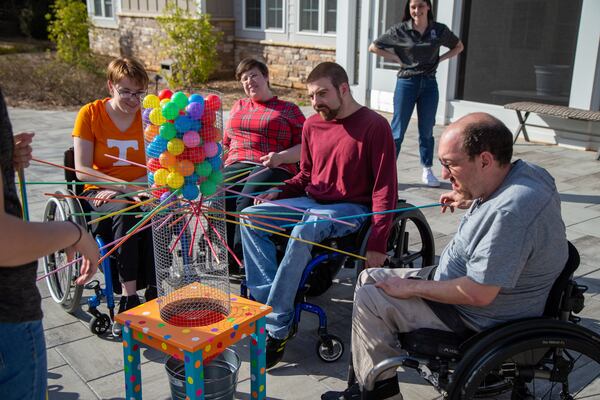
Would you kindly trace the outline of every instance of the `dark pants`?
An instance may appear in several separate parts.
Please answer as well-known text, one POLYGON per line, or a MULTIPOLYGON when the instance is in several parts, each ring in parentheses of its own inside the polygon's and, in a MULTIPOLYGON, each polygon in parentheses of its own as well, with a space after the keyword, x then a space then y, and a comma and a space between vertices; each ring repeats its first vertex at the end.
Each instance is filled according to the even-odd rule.
MULTIPOLYGON (((152 228, 147 228, 129 238, 114 252, 111 258, 111 265, 116 263, 116 268, 120 282, 137 281, 138 290, 150 285, 156 286, 156 278, 154 264, 154 254, 152 232, 152 228)), ((116 239, 124 237, 133 226, 141 220, 134 215, 126 215, 122 213, 92 224, 92 235, 99 235, 105 243, 109 243, 116 239)), ((107 202, 97 207, 87 201, 82 201, 82 205, 85 210, 92 213, 90 218, 94 219, 123 209, 132 205, 127 203, 107 202)), ((99 190, 84 191, 83 196, 94 197, 99 190)), ((130 210, 130 212, 142 211, 141 207, 130 210)), ((118 294, 120 287, 115 287, 118 294)))
MULTIPOLYGON (((249 185, 244 183, 277 182, 281 182, 292 177, 288 171, 277 168, 274 168, 253 177, 239 185, 233 186, 232 189, 245 194, 251 194, 265 191, 272 188, 273 184, 259 185, 249 185)), ((243 256, 239 225, 232 223, 227 223, 227 244, 240 260, 243 256)), ((237 196, 233 193, 225 192, 227 197, 225 203, 226 211, 231 212, 240 212, 245 208, 253 205, 253 199, 246 196, 237 196)), ((224 173, 228 176, 232 177, 236 175, 236 171, 254 166, 253 164, 243 163, 234 163, 224 168, 224 173)), ((265 168, 262 166, 255 166, 249 174, 245 174, 227 183, 230 184, 236 182, 249 176, 265 168)), ((230 265, 237 265, 236 261, 230 255, 229 260, 230 265)), ((232 216, 226 216, 227 220, 238 220, 232 216)))

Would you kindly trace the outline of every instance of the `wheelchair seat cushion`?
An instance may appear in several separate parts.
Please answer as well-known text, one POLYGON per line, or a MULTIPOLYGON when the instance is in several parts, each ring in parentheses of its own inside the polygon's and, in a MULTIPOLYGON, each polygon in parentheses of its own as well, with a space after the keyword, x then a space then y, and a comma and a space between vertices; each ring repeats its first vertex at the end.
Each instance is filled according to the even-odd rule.
POLYGON ((406 333, 401 333, 398 335, 402 348, 411 355, 420 355, 450 359, 454 359, 458 358, 462 355, 461 344, 465 341, 462 337, 453 332, 426 328, 422 328, 406 333))

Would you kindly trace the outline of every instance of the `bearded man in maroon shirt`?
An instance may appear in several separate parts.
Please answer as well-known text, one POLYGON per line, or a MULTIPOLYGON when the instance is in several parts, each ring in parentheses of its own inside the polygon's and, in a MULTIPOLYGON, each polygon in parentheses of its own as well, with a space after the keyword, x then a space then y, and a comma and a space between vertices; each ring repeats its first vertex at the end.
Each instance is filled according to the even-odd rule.
MULTIPOLYGON (((395 209, 397 202, 397 181, 394 143, 389 124, 385 118, 356 102, 351 93, 348 78, 344 69, 336 63, 324 62, 315 67, 307 79, 307 86, 312 105, 317 113, 306 120, 302 133, 300 172, 285 182, 280 191, 267 193, 251 207, 244 209, 245 213, 273 213, 289 211, 288 205, 305 211, 296 227, 292 229, 291 236, 314 242, 320 242, 327 238, 344 236, 356 231, 370 218, 371 230, 367 245, 366 267, 380 267, 385 260, 386 245, 393 218, 393 214, 377 214, 367 217, 361 214, 395 209), (345 217, 341 223, 330 220, 345 217)), ((274 308, 267 318, 267 369, 281 361, 293 321, 294 301, 304 268, 310 260, 312 245, 298 240, 289 240, 284 256, 278 265, 276 257, 276 249, 270 233, 260 230, 260 226, 248 221, 248 226, 242 226, 241 231, 245 268, 248 288, 255 299, 274 308)), ((289 221, 260 219, 280 227, 289 221)))

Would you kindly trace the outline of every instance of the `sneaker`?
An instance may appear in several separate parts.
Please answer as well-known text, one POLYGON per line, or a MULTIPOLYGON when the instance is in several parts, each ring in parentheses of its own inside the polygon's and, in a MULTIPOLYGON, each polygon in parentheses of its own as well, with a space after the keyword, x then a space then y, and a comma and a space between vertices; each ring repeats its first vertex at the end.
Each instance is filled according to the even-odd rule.
POLYGON ((289 340, 289 336, 284 339, 277 339, 267 334, 266 345, 266 368, 268 369, 273 367, 282 360, 284 354, 285 346, 288 340, 289 340))
POLYGON ((361 400, 362 394, 359 384, 355 383, 347 388, 346 390, 340 392, 338 391, 329 391, 321 395, 321 400, 361 400))
MULTIPOLYGON (((134 295, 130 296, 123 296, 120 298, 118 312, 119 314, 127 310, 131 309, 140 305, 140 301, 138 295, 134 295)), ((112 332, 113 336, 117 337, 122 335, 122 326, 119 322, 113 321, 112 332)))
POLYGON ((426 184, 427 186, 432 187, 437 187, 441 186, 439 181, 432 172, 431 167, 424 167, 423 169, 422 178, 422 182, 426 184))

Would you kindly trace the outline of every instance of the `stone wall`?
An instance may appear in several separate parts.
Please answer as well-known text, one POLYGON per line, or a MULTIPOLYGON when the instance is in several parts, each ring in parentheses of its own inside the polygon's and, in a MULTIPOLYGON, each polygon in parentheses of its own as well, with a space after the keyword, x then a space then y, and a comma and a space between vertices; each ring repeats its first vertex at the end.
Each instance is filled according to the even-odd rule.
POLYGON ((325 61, 330 61, 335 62, 335 48, 317 46, 295 45, 288 43, 276 43, 271 41, 242 39, 239 38, 235 40, 235 60, 236 66, 243 58, 252 57, 263 59, 269 67, 270 77, 270 82, 274 85, 304 89, 306 78, 312 69, 318 64, 325 61))
MULTIPOLYGON (((146 15, 140 16, 123 14, 118 16, 118 27, 112 28, 108 27, 94 26, 90 29, 90 45, 93 52, 115 57, 120 56, 134 56, 142 60, 148 69, 156 71, 160 69, 160 62, 166 58, 161 53, 156 41, 157 35, 161 33, 158 24, 155 18, 146 15)), ((212 22, 216 29, 223 32, 222 40, 218 48, 220 65, 214 77, 232 77, 235 66, 233 57, 234 51, 234 39, 235 19, 214 19, 212 22)))

